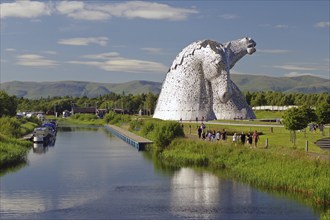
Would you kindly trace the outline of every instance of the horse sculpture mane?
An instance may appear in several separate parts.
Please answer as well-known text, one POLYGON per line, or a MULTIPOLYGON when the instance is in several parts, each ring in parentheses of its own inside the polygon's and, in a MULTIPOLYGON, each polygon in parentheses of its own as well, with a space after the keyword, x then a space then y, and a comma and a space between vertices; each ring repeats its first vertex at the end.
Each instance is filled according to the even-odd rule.
POLYGON ((233 41, 223 44, 210 40, 205 40, 192 43, 182 50, 177 56, 173 62, 164 80, 155 111, 154 118, 158 118, 166 120, 189 120, 200 119, 211 120, 216 119, 251 118, 255 118, 255 115, 238 88, 230 79, 230 70, 235 64, 239 60, 245 55, 254 53, 256 44, 251 38, 244 38, 239 40, 233 41))

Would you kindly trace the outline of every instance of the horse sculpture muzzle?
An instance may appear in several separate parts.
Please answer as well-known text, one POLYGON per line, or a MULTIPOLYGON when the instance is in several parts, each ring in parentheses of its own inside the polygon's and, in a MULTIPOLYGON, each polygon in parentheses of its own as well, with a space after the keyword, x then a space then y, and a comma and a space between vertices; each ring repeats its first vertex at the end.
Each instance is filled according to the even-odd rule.
POLYGON ((247 41, 248 46, 247 44, 247 51, 249 55, 250 53, 250 55, 254 53, 255 51, 256 53, 256 48, 255 50, 256 45, 255 41, 254 41, 250 38, 246 38, 248 42, 247 41))

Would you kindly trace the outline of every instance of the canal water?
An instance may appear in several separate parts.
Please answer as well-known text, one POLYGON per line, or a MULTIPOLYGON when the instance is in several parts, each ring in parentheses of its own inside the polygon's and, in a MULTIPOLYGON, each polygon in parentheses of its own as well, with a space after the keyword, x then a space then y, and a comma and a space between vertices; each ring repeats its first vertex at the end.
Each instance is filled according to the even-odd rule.
POLYGON ((0 178, 1 184, 0 219, 145 219, 268 219, 318 219, 319 217, 311 208, 283 196, 269 194, 231 180, 223 179, 209 172, 185 168, 175 170, 164 167, 153 161, 148 153, 138 151, 130 145, 101 128, 85 128, 63 127, 58 132, 55 145, 51 147, 34 146, 28 156, 28 164, 17 171, 5 174, 0 178))

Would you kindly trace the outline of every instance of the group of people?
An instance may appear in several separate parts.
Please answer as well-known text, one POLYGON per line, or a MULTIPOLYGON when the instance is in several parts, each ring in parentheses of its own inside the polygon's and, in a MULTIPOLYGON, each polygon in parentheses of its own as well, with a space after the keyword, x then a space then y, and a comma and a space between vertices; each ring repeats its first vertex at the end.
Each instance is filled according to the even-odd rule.
POLYGON ((235 145, 238 143, 245 145, 246 142, 252 149, 252 144, 254 149, 255 147, 256 149, 259 139, 259 135, 257 131, 255 130, 253 133, 249 132, 246 135, 242 130, 242 133, 240 134, 234 133, 233 137, 232 138, 233 143, 235 143, 235 145))
MULTIPOLYGON (((211 142, 220 141, 226 141, 228 136, 226 130, 224 129, 223 128, 222 133, 219 129, 218 131, 212 130, 206 130, 206 127, 204 123, 201 123, 201 124, 197 129, 198 136, 200 139, 207 140, 211 142)), ((234 133, 232 137, 232 142, 236 144, 240 144, 245 145, 246 143, 251 147, 256 148, 259 140, 259 135, 256 129, 253 133, 249 132, 246 135, 242 130, 241 134, 234 133)))

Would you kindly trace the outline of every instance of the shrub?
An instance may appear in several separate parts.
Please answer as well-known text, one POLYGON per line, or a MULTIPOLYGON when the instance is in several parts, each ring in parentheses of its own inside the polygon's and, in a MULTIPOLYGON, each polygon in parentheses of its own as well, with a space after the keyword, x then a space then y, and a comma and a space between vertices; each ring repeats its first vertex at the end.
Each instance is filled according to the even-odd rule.
POLYGON ((132 131, 136 131, 140 130, 143 124, 143 121, 141 120, 135 119, 137 120, 132 120, 129 124, 129 130, 132 131))
POLYGON ((106 114, 105 118, 106 122, 112 124, 129 123, 131 121, 131 117, 130 115, 122 114, 118 114, 114 112, 108 112, 110 113, 106 114))
POLYGON ((94 114, 75 114, 71 117, 74 119, 82 120, 85 121, 89 121, 93 120, 98 119, 96 115, 94 114))
POLYGON ((177 137, 183 137, 184 135, 183 129, 179 123, 174 121, 167 121, 157 120, 156 119, 152 120, 144 121, 141 129, 140 132, 141 135, 150 139, 151 139, 158 148, 158 150, 162 150, 171 143, 171 141, 177 137))
POLYGON ((1 117, 0 120, 0 129, 1 133, 10 137, 19 137, 20 135, 19 131, 18 133, 21 124, 18 119, 14 118, 6 117, 1 117))
POLYGON ((184 135, 181 125, 177 122, 171 121, 163 121, 165 122, 155 124, 155 128, 153 134, 153 138, 155 143, 160 149, 161 150, 163 149, 170 144, 173 139, 177 137, 183 137, 184 135))

